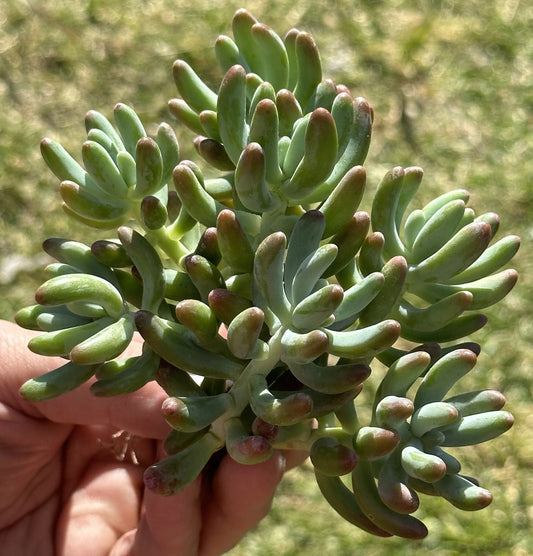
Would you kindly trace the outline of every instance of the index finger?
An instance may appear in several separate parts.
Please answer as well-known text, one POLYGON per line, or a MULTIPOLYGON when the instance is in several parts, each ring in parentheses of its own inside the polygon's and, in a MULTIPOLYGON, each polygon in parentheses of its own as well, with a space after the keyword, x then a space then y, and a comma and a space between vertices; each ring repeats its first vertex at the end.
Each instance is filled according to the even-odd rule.
POLYGON ((128 431, 138 436, 160 439, 165 438, 170 429, 162 417, 161 404, 168 395, 153 381, 134 393, 113 397, 96 397, 90 391, 91 380, 72 391, 56 398, 39 402, 31 402, 23 399, 19 394, 20 386, 28 380, 63 365, 65 360, 55 357, 45 357, 34 354, 27 347, 27 342, 36 333, 22 329, 12 322, 0 321, 0 400, 34 418, 44 418, 57 423, 80 425, 107 425, 128 431))

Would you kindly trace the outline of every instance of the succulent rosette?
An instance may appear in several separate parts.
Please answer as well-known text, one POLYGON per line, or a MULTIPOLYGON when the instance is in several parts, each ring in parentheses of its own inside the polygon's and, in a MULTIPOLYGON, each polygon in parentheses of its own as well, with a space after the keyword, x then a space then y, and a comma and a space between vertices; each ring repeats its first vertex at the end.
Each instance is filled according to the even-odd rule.
POLYGON ((434 199, 421 209, 414 210, 405 217, 406 210, 422 179, 422 170, 416 167, 406 168, 397 167, 389 171, 378 186, 372 205, 372 230, 363 243, 358 258, 355 278, 345 271, 344 280, 351 281, 380 269, 395 286, 398 298, 390 297, 391 306, 375 307, 374 314, 369 315, 372 320, 391 310, 402 326, 402 337, 417 342, 433 341, 448 342, 467 336, 486 324, 487 319, 480 311, 500 301, 515 285, 519 274, 513 269, 500 270, 512 259, 519 247, 520 239, 512 234, 492 243, 499 226, 499 216, 493 212, 477 216, 467 205, 469 194, 466 190, 453 190, 434 199))
POLYGON ((117 103, 113 123, 97 110, 88 112, 81 164, 50 138, 40 143, 44 160, 59 179, 64 210, 79 223, 117 233, 88 245, 72 240, 52 238, 43 247, 56 261, 47 267, 50 277, 36 292, 36 304, 20 310, 15 318, 21 326, 44 332, 30 341, 30 349, 39 354, 65 357, 65 366, 23 384, 21 395, 36 401, 60 395, 91 379, 94 395, 107 396, 129 393, 154 380, 168 393, 161 413, 172 429, 164 445, 168 456, 145 470, 146 487, 169 496, 191 484, 218 450, 225 449, 234 460, 249 465, 267 460, 275 449, 308 450, 320 489, 330 504, 347 520, 376 535, 420 538, 428 534, 424 524, 411 515, 419 506, 418 492, 440 496, 463 510, 479 509, 491 502, 491 494, 465 475, 450 448, 485 442, 508 430, 514 419, 503 408, 505 397, 494 390, 448 394, 452 387, 474 367, 480 347, 467 338, 487 322, 479 311, 501 300, 515 285, 517 272, 502 269, 516 253, 520 240, 512 235, 490 244, 499 224, 493 212, 476 217, 463 190, 448 192, 406 216, 407 208, 423 179, 420 167, 392 168, 377 187, 370 214, 359 209, 366 185, 365 159, 370 143, 373 115, 369 102, 323 76, 318 48, 310 34, 292 28, 283 38, 242 9, 233 18, 233 37, 219 36, 214 47, 223 75, 219 90, 209 88, 186 62, 177 60, 172 70, 180 97, 169 101, 170 113, 197 135, 193 142, 201 162, 181 160, 177 138, 169 124, 161 123, 153 140, 132 108, 117 103), (360 422, 356 404, 376 360, 387 368, 375 390, 370 422, 360 422), (144 341, 141 355, 121 356, 137 331, 144 341), (339 477, 352 473, 351 488, 339 477))

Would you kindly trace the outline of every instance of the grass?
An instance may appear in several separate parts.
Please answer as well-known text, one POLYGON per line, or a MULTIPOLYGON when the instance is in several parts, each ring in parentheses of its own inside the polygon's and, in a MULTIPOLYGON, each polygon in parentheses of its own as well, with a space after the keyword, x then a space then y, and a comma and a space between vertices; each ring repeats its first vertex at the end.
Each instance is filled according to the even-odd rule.
MULTIPOLYGON (((471 515, 449 507, 445 501, 423 498, 420 513, 431 529, 428 539, 414 544, 398 539, 382 540, 365 535, 336 516, 317 491, 310 465, 290 472, 281 485, 269 516, 230 553, 234 556, 353 554, 360 550, 369 555, 423 553, 439 555, 525 555, 533 553, 531 530, 533 518, 533 418, 531 413, 533 357, 533 292, 531 252, 533 201, 533 35, 533 4, 522 0, 454 2, 450 0, 330 1, 251 0, 246 5, 258 18, 281 33, 293 26, 313 32, 321 51, 325 74, 372 102, 376 115, 373 143, 367 161, 369 182, 366 206, 377 181, 392 166, 422 165, 426 175, 417 202, 422 204, 437 193, 460 187, 471 191, 471 204, 478 213, 497 211, 502 219, 498 238, 511 233, 521 235, 523 244, 514 264, 522 276, 516 288, 501 304, 489 310, 490 324, 472 338, 484 346, 470 386, 503 390, 517 424, 503 438, 460 452, 467 473, 475 474, 496 496, 491 507, 471 515)), ((0 31, 0 194, 0 317, 10 319, 19 307, 31 303, 34 290, 43 280, 40 244, 48 236, 61 236, 90 241, 92 235, 72 225, 61 212, 56 181, 39 157, 39 140, 46 135, 59 139, 68 150, 77 154, 84 139, 83 116, 91 107, 110 115, 115 101, 131 103, 146 122, 169 121, 179 133, 184 158, 194 156, 190 144, 192 137, 167 116, 166 101, 176 95, 171 73, 172 60, 182 57, 214 85, 220 78, 212 47, 219 33, 229 33, 232 14, 241 4, 230 0, 222 7, 215 1, 61 0, 50 3, 4 0, 0 31)))

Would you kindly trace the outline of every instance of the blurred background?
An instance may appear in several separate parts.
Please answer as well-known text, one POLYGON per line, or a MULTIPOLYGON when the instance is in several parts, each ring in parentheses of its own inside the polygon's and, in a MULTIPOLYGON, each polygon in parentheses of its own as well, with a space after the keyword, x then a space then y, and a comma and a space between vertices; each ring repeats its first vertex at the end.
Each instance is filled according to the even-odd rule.
POLYGON ((243 6, 281 35, 292 27, 312 32, 321 52, 324 75, 348 86, 354 95, 367 97, 376 114, 372 145, 367 161, 368 189, 362 208, 368 208, 373 190, 383 174, 393 166, 422 166, 426 174, 415 204, 417 208, 437 194, 457 188, 468 188, 475 213, 494 211, 501 216, 500 236, 519 234, 523 245, 512 264, 521 274, 518 285, 504 301, 487 311, 490 323, 471 338, 484 346, 478 364, 464 386, 472 389, 495 388, 504 392, 517 422, 502 438, 475 447, 458 450, 465 474, 475 475, 496 497, 490 507, 478 513, 464 513, 439 500, 423 496, 418 514, 431 530, 427 540, 412 543, 399 539, 376 539, 341 520, 320 496, 309 464, 288 473, 280 487, 269 516, 232 551, 231 556, 388 554, 483 555, 533 555, 533 406, 533 293, 531 247, 533 236, 533 9, 532 0, 472 0, 465 2, 430 0, 329 0, 251 0, 247 2, 200 0, 0 0, 0 318, 11 320, 17 308, 33 303, 33 292, 44 279, 41 240, 54 235, 89 242, 101 236, 71 223, 61 211, 57 181, 39 157, 39 140, 46 135, 60 141, 78 160, 85 135, 83 119, 87 110, 96 109, 111 117, 116 101, 131 104, 152 132, 157 122, 168 121, 179 135, 183 158, 196 157, 191 146, 192 134, 169 118, 167 100, 178 95, 172 79, 172 61, 183 58, 214 88, 221 78, 212 49, 218 34, 231 34, 231 18, 236 9, 243 6))

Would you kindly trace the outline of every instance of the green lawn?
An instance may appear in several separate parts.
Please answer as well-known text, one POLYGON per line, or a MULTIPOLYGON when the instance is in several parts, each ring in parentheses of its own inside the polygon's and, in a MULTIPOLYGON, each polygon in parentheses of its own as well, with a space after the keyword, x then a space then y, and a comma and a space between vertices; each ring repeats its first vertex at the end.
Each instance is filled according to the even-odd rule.
POLYGON ((243 6, 281 34, 292 27, 312 31, 321 51, 324 74, 370 100, 376 115, 373 142, 367 162, 370 194, 381 176, 394 165, 422 165, 426 174, 418 199, 421 204, 437 192, 466 187, 476 212, 497 211, 502 220, 498 235, 519 234, 523 244, 513 264, 522 275, 517 287, 501 304, 489 310, 490 324, 472 337, 484 347, 471 381, 472 389, 494 387, 504 392, 517 422, 502 438, 461 452, 465 473, 475 475, 496 495, 492 506, 475 514, 458 511, 443 501, 423 498, 419 514, 429 526, 430 536, 421 543, 371 538, 338 518, 317 491, 310 465, 289 473, 280 488, 269 516, 232 551, 231 555, 353 555, 359 551, 366 555, 425 553, 439 555, 527 555, 533 553, 533 414, 531 410, 533 363, 533 290, 531 254, 533 199, 533 3, 527 0, 415 1, 252 0, 246 5, 233 2, 166 0, 56 0, 50 3, 3 0, 0 21, 0 318, 12 319, 17 309, 32 302, 34 291, 43 279, 39 245, 48 236, 65 236, 89 242, 91 235, 71 224, 61 212, 56 180, 40 160, 39 140, 46 135, 60 140, 69 151, 78 154, 85 135, 83 116, 92 107, 110 116, 116 101, 132 104, 145 122, 169 121, 179 134, 184 158, 195 156, 190 144, 193 135, 169 118, 166 101, 177 95, 172 78, 172 62, 179 56, 215 85, 220 78, 212 46, 219 33, 230 34, 230 20, 236 8, 243 6))

